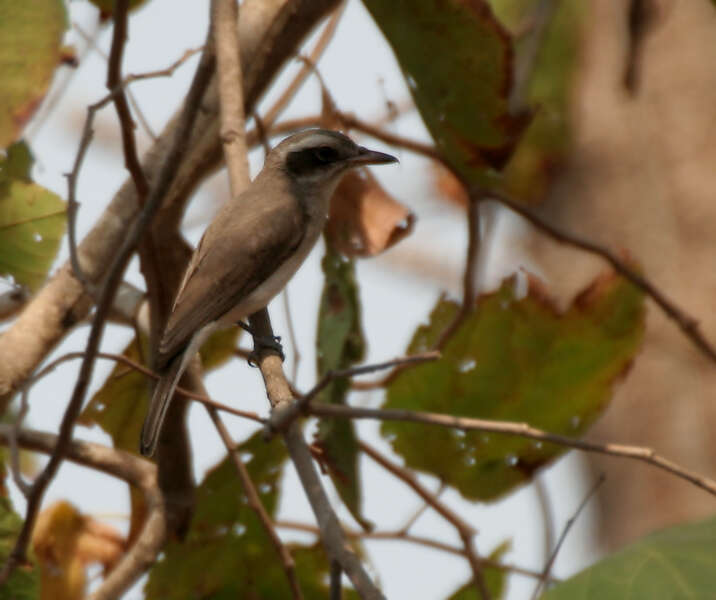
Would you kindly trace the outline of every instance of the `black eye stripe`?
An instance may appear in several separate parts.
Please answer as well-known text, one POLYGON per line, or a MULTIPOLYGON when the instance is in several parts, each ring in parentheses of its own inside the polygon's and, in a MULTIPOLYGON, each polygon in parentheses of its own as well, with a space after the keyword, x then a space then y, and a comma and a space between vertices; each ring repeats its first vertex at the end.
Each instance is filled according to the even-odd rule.
POLYGON ((320 146, 296 151, 289 153, 286 159, 286 166, 289 171, 296 175, 301 175, 313 172, 319 171, 334 162, 340 158, 338 151, 329 146, 320 146))
POLYGON ((315 156, 320 162, 327 163, 332 162, 338 159, 338 152, 333 148, 329 146, 320 146, 320 147, 313 149, 315 156))

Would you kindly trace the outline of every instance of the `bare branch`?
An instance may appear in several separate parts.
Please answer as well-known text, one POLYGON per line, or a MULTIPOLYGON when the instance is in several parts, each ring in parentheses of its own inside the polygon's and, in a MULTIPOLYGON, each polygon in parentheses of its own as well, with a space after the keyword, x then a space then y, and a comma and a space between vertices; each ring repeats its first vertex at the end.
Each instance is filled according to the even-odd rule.
MULTIPOLYGON (((384 540, 396 540, 423 546, 459 556, 465 557, 464 548, 454 546, 425 537, 408 534, 402 529, 395 531, 375 531, 353 530, 344 525, 343 529, 347 537, 355 539, 384 540)), ((484 566, 537 579, 541 578, 543 573, 507 563, 503 563, 487 557, 480 559, 484 566)), ((319 536, 318 528, 309 524, 285 520, 275 521, 277 527, 307 532, 319 536)), ((549 582, 560 582, 556 578, 550 577, 549 582)))
POLYGON ((292 316, 288 291, 288 287, 285 287, 282 293, 283 304, 288 330, 293 352, 292 361, 292 366, 291 381, 293 385, 296 385, 297 374, 301 358, 301 356, 292 316))
POLYGON ((191 130, 200 102, 213 71, 214 63, 212 54, 205 51, 188 95, 171 149, 166 155, 158 176, 139 215, 128 232, 123 244, 109 266, 99 299, 76 384, 61 423, 56 447, 47 464, 33 485, 28 501, 25 520, 15 545, 0 575, 0 584, 6 580, 16 565, 24 562, 31 532, 45 491, 60 465, 70 443, 75 423, 83 404, 85 394, 93 372, 95 360, 103 334, 105 322, 111 307, 114 295, 122 279, 123 274, 135 247, 152 218, 173 180, 185 150, 186 139, 191 130))
POLYGON ((556 544, 545 565, 541 576, 532 595, 532 600, 537 600, 543 587, 549 579, 550 573, 558 553, 571 528, 578 518, 582 511, 589 501, 596 493, 607 477, 602 473, 585 495, 575 512, 568 520, 556 544))
MULTIPOLYGON (((283 111, 300 89, 312 70, 310 64, 304 63, 289 85, 284 90, 280 97, 272 106, 263 117, 263 122, 266 129, 271 129, 283 111)), ((332 39, 346 5, 346 1, 341 1, 338 7, 334 10, 332 15, 323 30, 320 37, 309 55, 311 63, 316 64, 332 39)))
MULTIPOLYGON (((320 539, 329 558, 338 562, 361 597, 370 600, 381 599, 385 597, 371 580, 356 554, 347 544, 339 522, 322 485, 314 464, 312 456, 299 425, 296 421, 292 421, 282 433, 288 451, 313 511, 320 529, 320 539)), ((293 394, 283 371, 281 359, 273 349, 264 347, 258 350, 257 362, 263 378, 268 398, 273 410, 289 407, 293 402, 293 394)), ((250 316, 250 324, 256 336, 274 336, 267 310, 263 310, 250 316)))
POLYGON ((275 407, 271 417, 266 425, 266 432, 269 436, 274 432, 282 430, 287 424, 292 422, 310 403, 313 399, 331 383, 337 379, 349 378, 360 375, 401 366, 433 361, 440 358, 440 354, 437 350, 424 353, 403 357, 381 363, 359 366, 337 371, 328 371, 320 381, 308 392, 300 397, 294 402, 282 407, 275 407))
POLYGON ((329 596, 330 600, 341 600, 342 594, 342 586, 341 582, 342 574, 341 564, 335 560, 330 561, 330 587, 329 596))
POLYGON ((238 6, 236 0, 211 0, 211 15, 213 39, 216 54, 219 89, 221 126, 220 135, 231 185, 231 192, 234 197, 238 196, 250 182, 246 141, 241 65, 239 61, 238 6))
MULTIPOLYGON (((653 300, 666 315, 675 322, 689 340, 708 358, 716 363, 716 349, 701 333, 697 320, 690 316, 673 302, 651 281, 631 268, 613 252, 607 248, 560 229, 546 221, 533 212, 524 204, 510 198, 497 190, 473 188, 468 195, 479 200, 480 198, 491 199, 502 204, 523 217, 536 227, 558 242, 570 245, 603 258, 619 273, 653 300)), ((340 118, 348 128, 356 129, 392 145, 396 146, 438 161, 454 174, 461 179, 451 166, 438 152, 433 146, 427 145, 386 132, 360 121, 349 115, 341 114, 340 118)))
MULTIPOLYGON (((66 263, 32 300, 19 317, 0 337, 0 412, 4 411, 13 394, 72 326, 87 315, 90 305, 83 286, 73 275, 70 265, 66 263)), ((244 66, 244 86, 246 107, 249 112, 287 58, 292 55, 303 38, 323 16, 337 5, 337 0, 294 0, 290 2, 275 0, 246 0, 241 7, 241 52, 244 66)), ((164 202, 164 208, 179 214, 188 197, 201 180, 217 168, 221 159, 221 150, 218 134, 218 100, 216 86, 212 84, 208 90, 191 136, 187 142, 187 156, 180 166, 176 180, 164 202)), ((125 239, 129 226, 136 217, 138 205, 134 186, 130 181, 120 189, 103 214, 78 248, 81 263, 89 278, 96 282, 106 271, 107 265, 125 239)), ((145 156, 142 166, 149 180, 154 181, 175 136, 180 120, 174 117, 145 156)))
MULTIPOLYGON (((119 478, 138 488, 142 491, 147 509, 147 515, 140 533, 132 547, 123 556, 119 562, 91 597, 91 600, 108 600, 117 598, 137 581, 142 574, 153 564, 164 543, 166 528, 166 512, 162 497, 157 485, 155 465, 129 453, 92 443, 80 441, 70 441, 66 448, 66 456, 69 460, 119 478)), ((17 435, 18 444, 23 448, 50 454, 54 453, 60 438, 51 434, 27 430, 20 430, 17 435)), ((11 435, 11 427, 7 425, 0 425, 0 443, 7 444, 11 435)))
MULTIPOLYGON (((468 234, 468 244, 466 254, 463 281, 463 296, 460 309, 452 321, 441 334, 435 345, 435 349, 442 350, 449 340, 474 309, 476 297, 476 272, 478 256, 480 245, 480 216, 479 209, 480 203, 483 198, 471 197, 468 206, 468 216, 467 220, 468 234)), ((394 371, 391 376, 395 375, 394 371)))
POLYGON ((382 467, 405 483, 429 505, 452 525, 456 530, 463 543, 464 553, 472 570, 474 583, 480 596, 485 600, 490 600, 491 596, 485 580, 481 560, 475 551, 473 540, 476 531, 470 524, 466 522, 456 513, 449 508, 433 494, 418 482, 416 478, 406 469, 393 463, 365 442, 358 441, 359 448, 373 460, 382 467))
POLYGON ((571 233, 562 230, 544 220, 525 205, 516 201, 501 193, 490 190, 486 192, 474 191, 488 197, 502 204, 523 217, 533 225, 559 243, 567 244, 603 258, 617 272, 651 298, 670 319, 675 322, 689 340, 707 357, 716 363, 716 348, 704 337, 699 328, 698 321, 683 311, 672 301, 651 281, 631 268, 613 252, 609 249, 594 242, 589 241, 571 233))
POLYGON ((554 546, 554 521, 551 500, 547 486, 542 473, 536 473, 533 478, 533 485, 542 517, 544 551, 545 560, 549 557, 554 546))
POLYGON ((134 133, 134 124, 124 90, 121 84, 121 67, 125 43, 127 36, 127 14, 130 0, 116 0, 113 15, 113 38, 108 63, 107 88, 112 91, 118 88, 117 93, 113 94, 113 99, 120 123, 124 158, 126 167, 129 171, 135 186, 140 205, 143 204, 149 189, 147 180, 139 160, 134 133))
POLYGON ((659 455, 652 448, 610 443, 602 444, 551 433, 535 428, 526 423, 488 420, 417 411, 390 409, 375 409, 323 404, 311 404, 305 409, 308 413, 319 417, 381 420, 413 422, 458 429, 479 431, 512 435, 591 452, 642 461, 668 472, 695 485, 716 497, 716 481, 689 470, 659 455))
POLYGON ((243 461, 236 450, 236 446, 224 424, 221 420, 216 409, 212 407, 206 406, 207 411, 217 430, 234 464, 249 505, 256 514, 278 554, 288 581, 294 599, 299 600, 303 598, 296 572, 295 563, 288 549, 283 543, 277 533, 270 516, 263 505, 253 482, 243 461))
POLYGON ((546 33, 549 26, 552 22, 556 11, 559 7, 560 0, 538 0, 535 4, 531 17, 530 29, 522 41, 520 52, 515 63, 513 85, 509 100, 509 109, 512 114, 516 114, 527 109, 527 97, 537 63, 540 51, 543 46, 546 33))

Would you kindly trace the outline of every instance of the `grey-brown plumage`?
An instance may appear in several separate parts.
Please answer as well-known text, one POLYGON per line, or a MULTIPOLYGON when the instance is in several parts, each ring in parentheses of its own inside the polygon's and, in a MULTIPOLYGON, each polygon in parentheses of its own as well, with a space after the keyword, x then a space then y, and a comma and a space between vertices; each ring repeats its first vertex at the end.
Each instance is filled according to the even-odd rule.
POLYGON ((263 169, 246 190, 223 206, 207 229, 191 259, 157 350, 156 367, 162 376, 155 388, 141 436, 140 451, 150 457, 155 451, 164 418, 174 391, 183 372, 203 341, 215 328, 231 325, 266 306, 295 273, 318 239, 328 214, 330 199, 342 175, 351 167, 397 161, 392 156, 362 148, 340 133, 326 130, 309 130, 288 137, 268 154, 263 169))

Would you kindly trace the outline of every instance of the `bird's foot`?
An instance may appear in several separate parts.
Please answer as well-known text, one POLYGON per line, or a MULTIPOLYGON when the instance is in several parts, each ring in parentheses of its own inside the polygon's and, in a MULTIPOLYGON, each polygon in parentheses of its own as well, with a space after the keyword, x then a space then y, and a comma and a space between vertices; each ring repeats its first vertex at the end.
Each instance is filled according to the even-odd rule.
POLYGON ((282 362, 285 361, 285 355, 282 346, 280 336, 265 336, 257 335, 249 325, 239 320, 237 325, 253 336, 254 348, 248 358, 248 365, 257 367, 262 352, 265 350, 271 350, 278 354, 282 362))

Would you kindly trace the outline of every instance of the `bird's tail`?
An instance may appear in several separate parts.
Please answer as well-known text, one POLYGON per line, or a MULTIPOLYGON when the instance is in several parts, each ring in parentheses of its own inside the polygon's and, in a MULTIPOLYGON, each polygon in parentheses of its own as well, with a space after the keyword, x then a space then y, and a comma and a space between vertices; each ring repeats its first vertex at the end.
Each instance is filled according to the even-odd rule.
POLYGON ((149 408, 143 424, 140 441, 140 451, 142 455, 149 457, 153 455, 156 449, 164 420, 166 416, 173 394, 186 367, 183 360, 183 354, 179 353, 170 362, 163 372, 154 389, 153 395, 150 401, 149 408))

